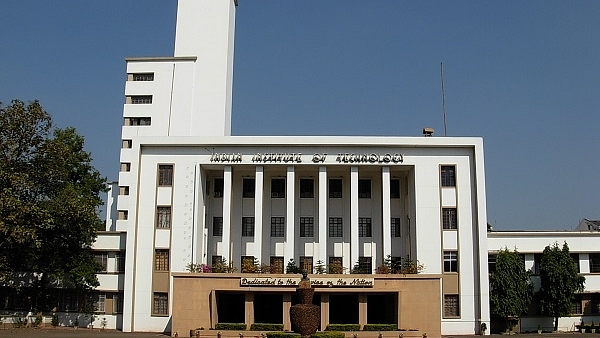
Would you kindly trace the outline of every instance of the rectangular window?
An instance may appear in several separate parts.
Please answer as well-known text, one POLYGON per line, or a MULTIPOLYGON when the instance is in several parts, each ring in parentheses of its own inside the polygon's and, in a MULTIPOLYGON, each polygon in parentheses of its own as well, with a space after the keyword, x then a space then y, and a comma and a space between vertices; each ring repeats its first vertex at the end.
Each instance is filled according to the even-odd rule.
POLYGON ((400 180, 398 179, 391 179, 390 182, 390 198, 393 199, 399 199, 400 197, 400 180))
POLYGON ((130 77, 131 81, 154 81, 154 73, 132 73, 134 74, 130 74, 129 79, 130 77))
POLYGON ((242 236, 245 237, 253 237, 254 235, 255 224, 254 220, 255 221, 254 217, 242 217, 242 236))
POLYGON ((119 195, 129 195, 129 186, 122 186, 120 187, 119 188, 119 195))
POLYGON ((159 165, 158 168, 158 186, 172 186, 173 182, 173 166, 174 165, 171 164, 167 165, 159 165))
POLYGON ((574 297, 572 304, 571 314, 583 314, 582 299, 582 298, 581 294, 575 294, 574 297))
POLYGON ((458 270, 457 251, 444 251, 444 272, 458 272, 458 270))
POLYGON ((130 172, 131 168, 131 163, 121 163, 120 167, 120 171, 123 172, 130 172))
POLYGON ((157 271, 169 271, 169 250, 167 249, 155 249, 154 270, 157 271))
POLYGON ((342 179, 329 179, 329 198, 342 198, 342 192, 343 188, 342 179))
POLYGON ((359 218, 359 237, 372 237, 372 223, 371 218, 361 218, 363 217, 359 218))
POLYGON ((128 211, 126 210, 119 210, 118 213, 118 220, 127 220, 128 218, 128 211))
POLYGON ((456 230, 457 228, 457 215, 456 208, 442 208, 442 225, 444 230, 456 230))
POLYGON ((151 124, 151 117, 125 117, 124 120, 124 126, 150 126, 151 124))
POLYGON ((300 198, 314 198, 314 180, 312 179, 300 179, 300 198))
POLYGON ((95 312, 99 312, 102 313, 106 312, 106 294, 104 293, 100 293, 96 295, 95 310, 95 312))
POLYGON ((455 166, 441 166, 441 183, 443 187, 454 187, 455 185, 455 166))
POLYGON ((342 218, 340 217, 330 217, 329 220, 329 224, 328 231, 329 237, 343 237, 343 227, 342 218))
POLYGON ((285 183, 286 183, 284 178, 272 178, 271 181, 271 197, 274 198, 285 198, 285 194, 286 190, 285 183))
POLYGON ((153 99, 152 95, 136 95, 132 96, 129 96, 128 99, 129 103, 134 104, 151 104, 153 99))
POLYGON ((168 315, 168 293, 159 293, 155 292, 153 295, 153 315, 168 315))
POLYGON ((222 236, 223 234, 223 217, 213 217, 213 236, 222 236))
POLYGON ((124 273, 125 271, 125 251, 120 251, 122 252, 118 252, 115 254, 115 258, 116 264, 115 271, 119 273, 124 273))
POLYGON ((591 296, 591 313, 596 314, 600 313, 600 294, 598 293, 593 293, 591 296))
POLYGON ((591 273, 600 273, 600 253, 590 253, 589 256, 589 268, 591 273))
POLYGON ((313 271, 313 257, 304 256, 300 256, 299 265, 301 271, 305 271, 309 274, 311 274, 313 271))
POLYGON ((284 237, 285 235, 285 218, 283 217, 271 217, 271 237, 284 237))
POLYGON ((570 255, 574 263, 576 264, 577 268, 577 272, 580 273, 579 255, 578 253, 570 253, 570 255))
POLYGON ((495 272, 496 270, 496 263, 497 255, 495 254, 489 254, 488 257, 488 272, 491 273, 495 272))
POLYGON ((359 268, 361 273, 370 274, 372 273, 372 258, 370 257, 359 257, 359 268))
POLYGON ((329 262, 328 273, 333 274, 342 274, 343 272, 342 257, 329 257, 329 262))
POLYGON ((242 266, 241 272, 243 273, 247 273, 256 272, 255 260, 255 256, 241 256, 241 264, 242 262, 241 268, 242 266))
POLYGON ((453 317, 459 317, 460 315, 459 300, 459 296, 457 295, 444 295, 444 318, 453 317))
POLYGON ((300 217, 300 237, 314 237, 314 218, 312 217, 300 217))
POLYGON ((123 311, 124 299, 123 294, 113 294, 113 313, 122 313, 123 311))
POLYGON ((254 198, 255 196, 255 179, 253 178, 244 178, 243 181, 243 198, 254 198))
POLYGON ((270 259, 270 269, 271 273, 280 274, 284 273, 284 257, 271 256, 270 259))
POLYGON ((394 237, 401 237, 401 227, 400 218, 391 218, 391 236, 394 237))
POLYGON ((534 275, 539 275, 540 273, 540 266, 543 254, 539 253, 535 253, 537 254, 534 254, 534 265, 532 269, 533 276, 534 275))
POLYGON ((128 149, 126 148, 132 148, 132 140, 128 139, 124 139, 123 141, 122 139, 122 148, 128 149))
POLYGON ((217 255, 213 255, 211 261, 212 266, 218 265, 222 264, 223 261, 222 256, 217 255))
POLYGON ((358 182, 358 197, 361 198, 371 198, 371 180, 369 179, 359 179, 358 182))
POLYGON ((94 260, 102 266, 102 268, 100 272, 106 272, 108 271, 107 266, 108 268, 108 252, 94 252, 94 260))
POLYGON ((158 228, 169 229, 171 226, 171 207, 169 206, 159 206, 157 207, 156 218, 156 227, 158 228))
POLYGON ((219 198, 223 197, 224 187, 224 179, 222 178, 215 178, 214 181, 214 197, 219 198))

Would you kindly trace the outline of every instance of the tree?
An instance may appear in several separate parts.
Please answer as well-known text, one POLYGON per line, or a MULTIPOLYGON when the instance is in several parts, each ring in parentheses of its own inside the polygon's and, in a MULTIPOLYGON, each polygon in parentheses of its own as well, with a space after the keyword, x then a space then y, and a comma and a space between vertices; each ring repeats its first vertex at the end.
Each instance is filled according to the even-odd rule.
POLYGON ((492 314, 496 315, 505 319, 505 329, 509 330, 511 327, 510 317, 517 317, 526 313, 533 297, 534 289, 529 274, 525 269, 524 261, 516 250, 510 252, 506 247, 497 254, 495 271, 491 272, 489 279, 490 285, 490 304, 492 314))
POLYGON ((567 243, 565 242, 561 249, 557 243, 544 249, 540 265, 540 273, 541 287, 538 293, 541 310, 543 314, 549 315, 554 318, 554 331, 558 330, 558 318, 571 314, 575 293, 584 291, 585 277, 579 275, 576 264, 571 257, 567 243))
POLYGON ((27 104, 19 100, 14 100, 7 107, 0 105, 0 284, 22 294, 32 308, 42 310, 52 306, 49 289, 56 286, 72 288, 83 292, 98 285, 96 274, 101 268, 89 251, 98 231, 103 229, 103 224, 97 214, 97 208, 103 204, 100 194, 106 190, 106 181, 91 164, 91 155, 83 149, 85 139, 72 128, 52 130, 52 119, 36 100, 27 104))

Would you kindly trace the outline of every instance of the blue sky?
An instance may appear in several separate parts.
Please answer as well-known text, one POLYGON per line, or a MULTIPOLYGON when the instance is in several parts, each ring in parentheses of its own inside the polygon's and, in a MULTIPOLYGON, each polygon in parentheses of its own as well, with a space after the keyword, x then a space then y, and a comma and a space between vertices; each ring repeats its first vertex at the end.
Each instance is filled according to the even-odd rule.
MULTIPOLYGON (((234 72, 233 135, 379 135, 420 136, 423 126, 434 127, 438 136, 443 136, 440 63, 444 63, 448 136, 481 136, 485 139, 488 221, 498 229, 571 229, 583 218, 600 219, 600 26, 600 1, 403 1, 241 0, 237 10, 234 72)), ((0 63, 0 100, 5 105, 16 97, 25 101, 39 99, 59 127, 75 126, 86 139, 86 149, 92 153, 95 166, 110 179, 117 179, 125 79, 125 56, 169 56, 173 53, 176 0, 123 1, 119 0, 88 1, 4 0, 0 4, 2 16, 0 63)))

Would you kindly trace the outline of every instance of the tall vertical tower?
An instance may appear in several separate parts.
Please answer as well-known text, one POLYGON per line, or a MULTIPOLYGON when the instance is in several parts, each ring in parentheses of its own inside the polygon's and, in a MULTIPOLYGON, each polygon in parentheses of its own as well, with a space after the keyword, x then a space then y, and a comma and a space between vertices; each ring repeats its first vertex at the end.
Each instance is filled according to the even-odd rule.
POLYGON ((236 0, 178 0, 178 6, 174 56, 164 57, 127 58, 127 80, 125 88, 126 98, 123 111, 122 146, 120 157, 119 189, 114 226, 109 229, 127 233, 126 250, 126 271, 122 288, 124 293, 122 330, 126 332, 140 330, 161 332, 170 330, 169 308, 173 302, 170 271, 185 271, 185 255, 181 247, 171 248, 173 239, 188 236, 186 229, 158 227, 155 217, 157 209, 170 211, 174 204, 174 193, 177 182, 173 181, 172 162, 157 166, 141 163, 145 144, 158 142, 166 137, 192 137, 196 136, 221 137, 231 135, 231 118, 234 36, 236 0), (165 181, 157 180, 156 170, 165 167, 172 170, 165 181), (165 265, 158 270, 154 264, 159 253, 166 255, 165 265), (149 194, 145 189, 156 184, 156 188, 149 194), (152 207, 155 202, 160 208, 152 207))

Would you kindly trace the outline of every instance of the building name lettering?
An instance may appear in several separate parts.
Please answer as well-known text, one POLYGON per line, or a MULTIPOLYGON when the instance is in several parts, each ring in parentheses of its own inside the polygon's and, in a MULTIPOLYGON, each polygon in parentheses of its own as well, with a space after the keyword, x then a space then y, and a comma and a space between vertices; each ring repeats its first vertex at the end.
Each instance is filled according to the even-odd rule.
MULTIPOLYGON (((390 163, 394 164, 403 163, 403 154, 397 153, 386 153, 382 154, 374 153, 338 153, 335 157, 335 162, 340 163, 375 164, 383 164, 390 163)), ((303 163, 303 153, 254 153, 251 158, 251 163, 303 163)), ((243 153, 211 153, 210 162, 217 163, 243 163, 243 153)), ((314 163, 325 163, 328 157, 328 153, 316 153, 312 155, 311 160, 314 163)))
MULTIPOLYGON (((319 278, 313 277, 310 284, 314 287, 373 287, 374 283, 374 278, 319 278)), ((240 286, 276 287, 281 286, 285 287, 288 286, 296 286, 300 283, 300 278, 284 278, 262 277, 256 277, 252 278, 240 278, 240 286)))

